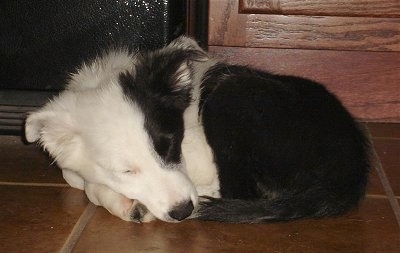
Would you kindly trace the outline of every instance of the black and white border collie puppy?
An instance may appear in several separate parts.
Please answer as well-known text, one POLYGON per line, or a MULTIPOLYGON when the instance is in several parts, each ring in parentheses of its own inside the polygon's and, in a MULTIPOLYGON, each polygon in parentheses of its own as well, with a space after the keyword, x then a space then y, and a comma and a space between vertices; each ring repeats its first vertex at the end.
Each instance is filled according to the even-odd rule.
POLYGON ((223 64, 212 59, 190 38, 180 37, 164 48, 152 52, 130 53, 126 50, 114 50, 81 67, 72 76, 65 90, 41 109, 29 115, 26 121, 26 139, 30 142, 38 141, 55 160, 62 170, 65 180, 73 187, 84 190, 91 201, 106 208, 113 214, 125 220, 147 222, 157 218, 171 223, 188 218, 243 223, 256 223, 270 221, 284 221, 302 218, 315 218, 341 214, 356 206, 364 194, 369 168, 369 142, 355 121, 338 100, 320 84, 298 77, 275 75, 245 67, 223 64))

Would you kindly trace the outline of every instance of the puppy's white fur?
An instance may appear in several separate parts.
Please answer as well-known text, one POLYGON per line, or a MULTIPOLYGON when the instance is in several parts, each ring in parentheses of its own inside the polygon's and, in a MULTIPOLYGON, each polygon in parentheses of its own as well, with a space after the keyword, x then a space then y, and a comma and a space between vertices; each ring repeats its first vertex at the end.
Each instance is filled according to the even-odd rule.
MULTIPOLYGON (((110 52, 96 59, 88 65, 84 64, 71 78, 65 90, 40 110, 29 115, 26 121, 26 139, 30 142, 39 141, 62 169, 64 178, 71 186, 85 191, 88 197, 93 203, 103 206, 113 214, 125 220, 130 220, 130 215, 138 200, 157 218, 167 221, 173 221, 167 214, 177 203, 190 199, 196 207, 198 193, 217 197, 219 189, 215 166, 212 160, 212 155, 197 117, 198 107, 198 100, 194 99, 184 115, 185 133, 182 145, 183 165, 176 168, 165 169, 165 165, 154 151, 149 137, 144 128, 144 119, 143 114, 137 105, 125 99, 121 88, 118 84, 118 74, 127 71, 134 72, 135 55, 123 50, 110 52)), ((194 88, 194 96, 199 96, 199 88, 200 80, 196 80, 197 84, 194 88)), ((148 215, 143 221, 150 221, 152 216, 148 215)))
POLYGON ((203 196, 220 197, 219 190, 219 183, 216 165, 214 161, 213 154, 211 149, 207 142, 201 122, 201 118, 198 117, 200 97, 200 87, 201 79, 206 71, 214 64, 216 63, 215 60, 210 59, 203 62, 193 62, 195 73, 193 79, 194 84, 192 94, 192 103, 186 110, 184 113, 184 127, 185 129, 184 138, 182 142, 182 155, 186 165, 188 175, 195 185, 199 196, 203 196))

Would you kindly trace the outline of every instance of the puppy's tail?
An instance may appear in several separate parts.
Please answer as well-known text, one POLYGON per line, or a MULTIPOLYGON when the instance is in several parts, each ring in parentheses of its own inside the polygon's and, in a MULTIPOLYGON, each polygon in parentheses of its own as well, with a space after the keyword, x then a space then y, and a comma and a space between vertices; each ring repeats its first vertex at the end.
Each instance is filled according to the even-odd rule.
POLYGON ((315 203, 296 201, 287 201, 283 199, 278 199, 270 200, 264 199, 252 200, 230 199, 221 199, 206 197, 202 197, 197 211, 193 217, 194 219, 232 223, 255 223, 272 222, 287 221, 305 218, 316 218, 337 215, 343 213, 349 209, 349 206, 345 207, 337 206, 334 208, 326 203, 315 203))

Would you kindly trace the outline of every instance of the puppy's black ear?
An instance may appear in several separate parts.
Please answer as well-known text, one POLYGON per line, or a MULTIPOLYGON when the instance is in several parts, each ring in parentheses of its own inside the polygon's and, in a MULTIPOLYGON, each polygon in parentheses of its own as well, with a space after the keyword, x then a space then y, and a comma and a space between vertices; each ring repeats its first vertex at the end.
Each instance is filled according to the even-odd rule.
POLYGON ((173 104, 173 106, 183 111, 190 104, 191 98, 191 92, 193 88, 194 77, 194 73, 192 64, 189 58, 183 58, 177 59, 169 66, 169 70, 167 76, 168 76, 169 96, 172 99, 168 100, 173 104))

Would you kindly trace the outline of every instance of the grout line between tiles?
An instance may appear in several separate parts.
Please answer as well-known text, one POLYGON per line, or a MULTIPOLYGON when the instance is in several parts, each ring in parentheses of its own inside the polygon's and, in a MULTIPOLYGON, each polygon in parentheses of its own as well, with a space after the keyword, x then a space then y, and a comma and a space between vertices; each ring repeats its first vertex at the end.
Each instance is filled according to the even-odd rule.
POLYGON ((87 206, 82 214, 79 218, 72 230, 70 234, 59 252, 62 253, 71 253, 81 235, 88 222, 89 222, 92 216, 93 216, 97 206, 90 202, 87 206))
POLYGON ((381 162, 379 157, 376 152, 375 148, 372 148, 372 152, 373 158, 375 161, 376 166, 375 167, 378 175, 380 179, 383 186, 384 190, 388 197, 391 206, 397 221, 399 228, 400 226, 400 207, 399 202, 396 197, 390 185, 390 183, 384 170, 381 162))
POLYGON ((60 183, 44 183, 22 182, 8 182, 0 181, 0 185, 13 186, 30 186, 47 187, 69 187, 69 185, 68 184, 60 183))

